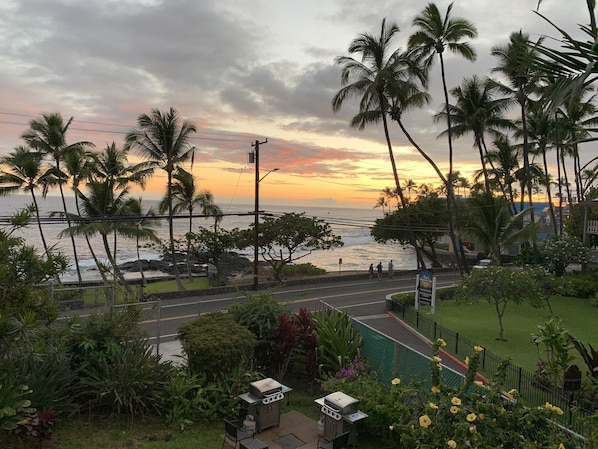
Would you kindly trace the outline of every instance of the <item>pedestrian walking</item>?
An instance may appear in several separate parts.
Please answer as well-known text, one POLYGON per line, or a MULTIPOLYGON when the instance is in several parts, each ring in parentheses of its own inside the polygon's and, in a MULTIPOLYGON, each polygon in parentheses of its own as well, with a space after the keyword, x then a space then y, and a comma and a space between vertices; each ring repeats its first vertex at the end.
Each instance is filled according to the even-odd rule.
POLYGON ((391 259, 388 263, 388 268, 389 278, 393 278, 394 272, 394 265, 392 260, 391 259))
POLYGON ((379 262, 379 264, 377 266, 378 279, 381 280, 382 278, 383 270, 382 266, 382 262, 379 262))
POLYGON ((370 264, 369 269, 369 278, 372 279, 373 279, 374 273, 374 268, 373 264, 374 263, 370 264))

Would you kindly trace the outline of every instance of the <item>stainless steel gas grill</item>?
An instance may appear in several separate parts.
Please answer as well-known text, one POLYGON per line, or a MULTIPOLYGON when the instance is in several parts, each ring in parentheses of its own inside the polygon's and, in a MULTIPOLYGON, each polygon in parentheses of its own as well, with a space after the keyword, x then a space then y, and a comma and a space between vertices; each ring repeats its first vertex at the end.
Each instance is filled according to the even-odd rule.
POLYGON ((349 436, 348 444, 351 446, 356 444, 357 436, 357 423, 366 418, 368 415, 358 410, 359 400, 339 391, 315 400, 320 409, 323 416, 324 426, 324 440, 331 441, 347 432, 349 436))
POLYGON ((271 378, 268 378, 253 382, 249 385, 249 392, 238 396, 247 403, 247 413, 253 416, 256 424, 256 429, 258 433, 269 427, 278 426, 280 421, 281 406, 281 402, 284 398, 284 394, 292 390, 271 378))

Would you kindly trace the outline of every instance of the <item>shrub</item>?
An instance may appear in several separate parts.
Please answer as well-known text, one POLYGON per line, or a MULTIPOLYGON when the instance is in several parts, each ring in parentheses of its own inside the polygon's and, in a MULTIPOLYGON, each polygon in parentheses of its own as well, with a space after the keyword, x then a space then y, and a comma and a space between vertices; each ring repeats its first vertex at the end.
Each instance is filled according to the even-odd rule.
POLYGON ((190 369, 192 374, 206 375, 209 381, 217 379, 222 372, 229 372, 236 368, 242 360, 250 364, 253 356, 257 338, 244 326, 235 321, 230 315, 222 313, 213 313, 183 324, 179 329, 179 338, 182 343, 182 347, 187 357, 190 369))
POLYGON ((261 293, 257 295, 246 293, 247 301, 233 304, 229 309, 230 316, 238 323, 244 326, 252 332, 256 338, 255 354, 256 362, 256 366, 265 371, 271 371, 271 361, 270 352, 274 339, 274 329, 277 324, 278 316, 287 310, 270 295, 266 293, 261 293))
POLYGON ((301 264, 285 265, 282 272, 285 277, 302 276, 317 276, 326 274, 326 270, 317 267, 310 263, 303 263, 301 264))
POLYGON ((138 414, 143 414, 151 410, 160 413, 167 385, 172 372, 172 366, 170 362, 160 362, 160 356, 152 354, 153 348, 149 346, 142 340, 130 340, 112 348, 111 353, 91 352, 88 362, 80 371, 82 377, 80 382, 81 388, 80 397, 88 401, 90 405, 106 408, 110 411, 118 413, 127 412, 132 418, 138 414))

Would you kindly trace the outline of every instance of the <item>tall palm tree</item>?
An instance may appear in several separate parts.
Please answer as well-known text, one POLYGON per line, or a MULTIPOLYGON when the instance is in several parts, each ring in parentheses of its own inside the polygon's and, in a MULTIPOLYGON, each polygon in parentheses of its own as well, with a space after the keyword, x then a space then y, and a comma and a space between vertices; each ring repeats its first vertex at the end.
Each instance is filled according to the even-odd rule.
MULTIPOLYGON (((21 138, 34 149, 48 156, 51 160, 53 165, 46 175, 52 178, 50 183, 46 185, 57 185, 59 189, 63 207, 63 212, 67 220, 68 226, 72 225, 64 194, 63 187, 68 181, 69 177, 63 170, 62 164, 66 156, 72 152, 82 148, 90 148, 94 146, 91 142, 84 141, 68 144, 66 140, 66 134, 70 125, 74 121, 72 117, 65 122, 60 113, 52 113, 48 114, 42 114, 41 118, 32 119, 29 123, 29 129, 22 133, 21 138)), ((70 235, 74 260, 79 283, 82 284, 82 278, 74 236, 70 235)))
MULTIPOLYGON (((472 132, 474 139, 474 147, 478 149, 486 191, 491 192, 486 171, 486 162, 485 155, 487 151, 485 136, 488 135, 494 138, 503 135, 502 130, 508 130, 514 127, 511 121, 505 118, 503 114, 510 106, 511 100, 507 98, 496 98, 497 85, 475 76, 463 79, 461 86, 451 89, 451 94, 456 100, 456 104, 448 106, 449 116, 448 118, 446 110, 439 112, 435 117, 436 121, 445 121, 452 123, 450 131, 456 139, 472 132)), ((448 135, 449 128, 441 133, 441 135, 448 135)))
POLYGON ((395 83, 400 76, 412 76, 414 69, 410 60, 398 49, 392 51, 391 46, 395 35, 400 31, 395 24, 387 25, 383 18, 379 37, 365 32, 350 43, 348 51, 351 55, 358 54, 362 57, 358 60, 350 56, 336 57, 336 63, 342 66, 341 81, 343 87, 334 96, 332 102, 332 111, 337 112, 348 98, 360 96, 359 113, 352 119, 351 126, 361 129, 365 129, 366 125, 382 121, 383 129, 391 163, 397 193, 400 199, 410 237, 410 241, 416 252, 419 267, 426 267, 413 230, 411 226, 407 210, 407 203, 400 182, 389 132, 387 116, 389 112, 388 85, 395 83))
POLYGON ((28 148, 23 146, 18 146, 7 156, 3 157, 0 161, 2 168, 0 175, 0 196, 5 196, 22 190, 31 194, 36 216, 39 231, 45 254, 49 256, 49 249, 44 235, 39 211, 39 207, 35 191, 44 187, 43 153, 32 151, 28 148))
POLYGON ((164 113, 157 109, 153 109, 149 115, 141 114, 138 118, 138 129, 133 130, 127 134, 125 142, 125 149, 136 148, 140 153, 144 157, 156 167, 166 172, 167 178, 168 215, 170 250, 176 282, 179 290, 184 290, 177 264, 174 242, 172 189, 173 177, 176 168, 192 156, 194 150, 189 146, 190 134, 196 132, 196 127, 188 121, 182 121, 174 108, 170 108, 168 112, 164 113))
POLYGON ((437 54, 439 58, 445 102, 447 113, 447 122, 449 150, 449 173, 453 173, 453 153, 449 107, 449 98, 446 80, 444 60, 444 53, 447 49, 451 52, 461 56, 470 61, 475 61, 476 53, 472 46, 464 39, 471 39, 477 37, 477 28, 464 18, 452 18, 450 14, 454 3, 449 4, 443 19, 437 6, 433 3, 429 3, 420 14, 412 21, 417 30, 408 38, 408 47, 415 57, 422 60, 424 69, 429 72, 437 54))
POLYGON ((376 208, 377 208, 381 207, 382 209, 383 216, 385 216, 387 215, 385 209, 386 206, 388 206, 387 196, 381 195, 380 196, 373 207, 376 208))
POLYGON ((493 145, 494 149, 489 150, 485 156, 486 159, 492 168, 487 172, 491 182, 497 186, 501 185, 505 186, 506 197, 511 214, 516 214, 515 199, 515 193, 513 189, 513 184, 516 180, 515 173, 520 169, 519 162, 520 153, 517 147, 511 144, 510 140, 506 136, 501 136, 493 141, 493 145))
MULTIPOLYGON (((191 245, 190 236, 192 232, 193 220, 193 213, 196 207, 199 207, 203 215, 210 215, 214 217, 215 221, 215 228, 222 218, 222 210, 214 201, 214 196, 210 191, 204 190, 197 193, 193 175, 182 168, 180 166, 173 175, 172 195, 173 207, 173 212, 177 214, 186 210, 189 214, 189 226, 188 226, 186 255, 187 263, 187 272, 189 280, 192 280, 192 273, 190 259, 190 247, 191 245)), ((168 199, 166 195, 160 203, 159 208, 160 213, 165 212, 168 208, 168 199)))
MULTIPOLYGON (((531 208, 530 215, 533 223, 534 219, 532 179, 530 169, 529 147, 526 114, 528 99, 532 92, 537 91, 538 74, 535 70, 533 64, 537 57, 537 47, 531 43, 527 34, 520 31, 511 34, 507 45, 493 47, 490 53, 498 59, 498 65, 491 71, 501 73, 507 80, 507 84, 496 83, 497 87, 502 89, 505 93, 513 96, 516 100, 520 107, 521 126, 523 139, 523 165, 524 182, 527 192, 529 204, 531 208)), ((536 241, 534 237, 533 242, 534 257, 537 258, 537 248, 536 241)))

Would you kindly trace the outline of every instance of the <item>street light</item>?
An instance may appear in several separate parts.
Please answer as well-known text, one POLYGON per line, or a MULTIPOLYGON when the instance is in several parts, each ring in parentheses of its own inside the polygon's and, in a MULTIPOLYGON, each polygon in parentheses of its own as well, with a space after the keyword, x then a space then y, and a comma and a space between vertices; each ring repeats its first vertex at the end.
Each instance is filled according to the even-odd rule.
POLYGON ((254 250, 253 273, 253 290, 257 292, 259 283, 258 272, 258 259, 259 237, 259 183, 273 171, 278 171, 278 168, 273 168, 260 178, 259 169, 259 145, 263 143, 267 143, 267 139, 265 142, 260 142, 256 140, 252 145, 255 149, 255 152, 249 153, 249 163, 255 163, 255 194, 254 217, 254 250))

